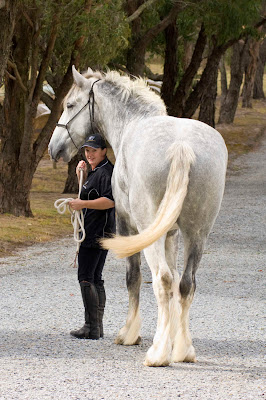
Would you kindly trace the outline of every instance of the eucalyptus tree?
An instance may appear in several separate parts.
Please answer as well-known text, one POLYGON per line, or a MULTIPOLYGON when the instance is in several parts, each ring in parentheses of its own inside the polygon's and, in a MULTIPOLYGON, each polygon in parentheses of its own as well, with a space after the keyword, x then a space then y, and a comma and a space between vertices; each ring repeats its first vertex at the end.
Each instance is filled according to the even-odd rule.
POLYGON ((170 115, 185 117, 191 118, 200 106, 199 118, 213 126, 214 120, 217 78, 219 63, 226 50, 242 37, 246 37, 251 33, 253 24, 259 19, 262 0, 236 0, 232 2, 225 0, 192 0, 188 2, 181 0, 155 0, 150 2, 146 0, 125 0, 125 8, 131 28, 131 34, 129 46, 127 50, 125 63, 127 71, 135 75, 144 75, 147 51, 162 52, 164 60, 164 67, 162 95, 170 115), (194 43, 194 49, 189 63, 185 65, 183 60, 187 42, 194 43), (141 12, 137 12, 143 5, 147 5, 141 12))
POLYGON ((217 78, 219 63, 225 51, 242 37, 246 37, 252 32, 254 21, 261 19, 259 12, 261 0, 255 0, 251 2, 247 0, 238 0, 231 2, 224 0, 205 0, 193 2, 177 15, 175 30, 169 34, 165 31, 166 48, 165 55, 165 70, 163 82, 162 93, 171 115, 191 118, 200 105, 199 119, 214 126, 214 120, 217 78), (176 55, 180 55, 180 45, 184 36, 190 37, 195 41, 194 50, 190 63, 186 69, 180 68, 180 60, 176 55))
POLYGON ((34 173, 47 148, 53 130, 61 112, 62 101, 72 84, 72 76, 71 67, 74 63, 78 67, 89 65, 94 67, 98 64, 104 65, 121 49, 127 45, 128 27, 121 9, 121 0, 106 1, 78 0, 60 0, 55 2, 51 0, 26 0, 19 2, 10 52, 6 67, 5 80, 5 95, 1 114, 0 137, 1 141, 0 156, 0 213, 8 212, 16 215, 33 216, 30 206, 29 195, 34 173), (34 120, 39 102, 44 101, 49 107, 51 111, 47 122, 39 134, 34 131, 34 120), (47 81, 52 87, 54 92, 53 96, 47 96, 42 89, 47 81))
MULTIPOLYGON (((250 35, 245 35, 242 39, 235 42, 232 48, 230 64, 230 83, 225 96, 222 98, 218 123, 227 123, 225 124, 233 123, 238 104, 243 77, 245 72, 245 89, 248 88, 243 97, 247 104, 251 105, 251 100, 255 77, 257 60, 256 59, 258 55, 249 56, 250 51, 255 43, 258 52, 258 32, 252 30, 250 35), (257 40, 253 39, 257 36, 257 40)), ((266 22, 266 18, 257 24, 260 28, 262 21, 266 22)))

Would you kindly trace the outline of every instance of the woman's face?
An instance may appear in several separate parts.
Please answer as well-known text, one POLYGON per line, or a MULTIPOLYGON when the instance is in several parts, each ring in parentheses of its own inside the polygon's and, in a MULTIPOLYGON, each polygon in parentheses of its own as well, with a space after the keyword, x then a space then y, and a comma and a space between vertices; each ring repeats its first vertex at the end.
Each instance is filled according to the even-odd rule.
POLYGON ((105 149, 97 148, 97 149, 89 147, 85 147, 85 156, 92 169, 92 170, 105 158, 106 154, 106 147, 105 149))

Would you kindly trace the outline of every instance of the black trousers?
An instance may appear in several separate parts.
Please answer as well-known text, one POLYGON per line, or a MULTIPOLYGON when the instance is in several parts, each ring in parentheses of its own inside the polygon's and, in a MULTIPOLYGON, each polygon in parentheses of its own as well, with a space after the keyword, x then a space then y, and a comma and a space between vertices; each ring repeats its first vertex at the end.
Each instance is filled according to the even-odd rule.
POLYGON ((79 282, 86 281, 91 283, 98 284, 102 281, 102 273, 104 265, 108 250, 99 249, 95 248, 87 248, 81 246, 79 250, 78 259, 78 278, 79 282))

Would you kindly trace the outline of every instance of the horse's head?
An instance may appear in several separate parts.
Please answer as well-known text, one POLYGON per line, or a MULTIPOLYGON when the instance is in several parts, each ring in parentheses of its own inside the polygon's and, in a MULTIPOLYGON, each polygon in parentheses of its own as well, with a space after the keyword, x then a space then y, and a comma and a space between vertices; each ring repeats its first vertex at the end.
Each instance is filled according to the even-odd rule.
POLYGON ((88 69, 88 78, 82 75, 72 66, 74 84, 67 95, 64 101, 64 110, 54 131, 48 147, 51 158, 56 161, 62 157, 65 162, 69 162, 77 153, 82 144, 84 143, 87 136, 91 133, 93 121, 94 104, 93 85, 100 78, 92 70, 88 69))

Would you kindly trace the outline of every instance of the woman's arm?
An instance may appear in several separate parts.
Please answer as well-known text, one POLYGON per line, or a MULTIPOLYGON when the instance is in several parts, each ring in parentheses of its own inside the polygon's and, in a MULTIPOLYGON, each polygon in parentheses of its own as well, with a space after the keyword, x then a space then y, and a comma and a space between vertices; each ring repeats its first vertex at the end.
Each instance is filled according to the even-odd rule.
POLYGON ((100 210, 104 210, 109 209, 114 207, 115 205, 114 201, 111 200, 105 197, 101 197, 93 200, 85 200, 75 199, 69 202, 70 207, 74 210, 80 210, 84 208, 100 210))

